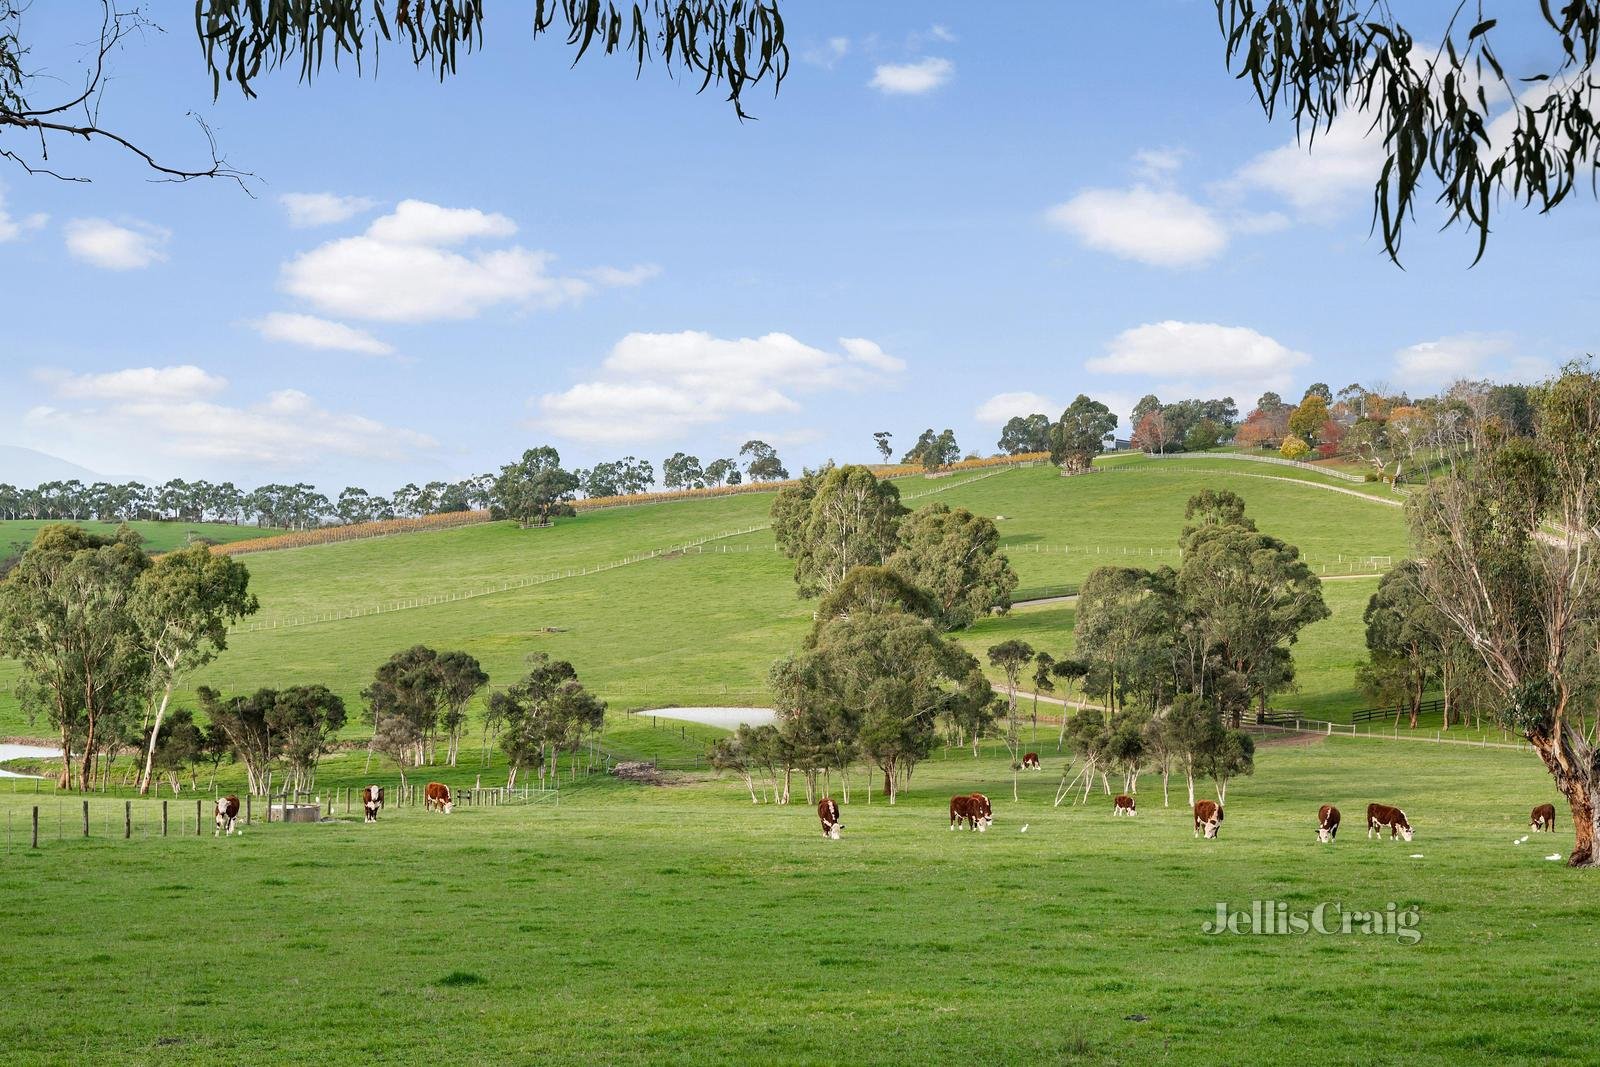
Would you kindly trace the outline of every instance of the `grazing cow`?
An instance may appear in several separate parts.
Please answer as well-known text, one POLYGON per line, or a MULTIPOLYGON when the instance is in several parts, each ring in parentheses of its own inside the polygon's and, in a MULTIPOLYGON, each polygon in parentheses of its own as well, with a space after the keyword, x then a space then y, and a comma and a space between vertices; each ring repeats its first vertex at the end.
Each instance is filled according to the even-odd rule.
POLYGON ((1545 831, 1554 832, 1555 806, 1547 802, 1532 809, 1531 818, 1531 830, 1536 831, 1545 831))
POLYGON ((842 827, 838 805, 831 797, 825 797, 820 802, 817 809, 824 837, 835 840, 840 839, 840 831, 842 827))
POLYGON ((447 815, 453 812, 453 796, 450 787, 442 783, 430 782, 425 789, 425 808, 430 811, 438 810, 447 815))
POLYGON ((227 835, 233 835, 240 809, 240 799, 234 795, 216 798, 215 807, 215 823, 216 829, 213 836, 221 835, 225 829, 227 835))
POLYGON ((1195 836, 1199 837, 1203 835, 1205 839, 1215 839, 1224 816, 1222 807, 1212 800, 1201 800, 1196 803, 1193 808, 1195 836))
POLYGON ((1133 797, 1125 794, 1119 794, 1114 799, 1113 816, 1136 816, 1136 802, 1133 797))
POLYGON ((1338 808, 1332 805, 1324 804, 1319 808, 1317 838, 1320 843, 1332 843, 1336 836, 1341 820, 1341 814, 1338 808))
POLYGON ((1375 831, 1381 839, 1383 828, 1387 827, 1390 831, 1390 841, 1399 836, 1409 843, 1413 838, 1413 831, 1403 810, 1393 807, 1374 803, 1369 805, 1367 814, 1368 832, 1369 840, 1375 831))
POLYGON ((954 830, 965 821, 970 829, 975 829, 981 832, 986 831, 993 822, 991 805, 987 797, 980 793, 951 797, 950 808, 950 829, 954 830))
POLYGON ((1025 769, 1040 769, 1041 763, 1039 755, 1035 752, 1031 752, 1024 755, 1021 766, 1025 769))
POLYGON ((379 811, 384 805, 384 787, 380 786, 370 785, 362 789, 362 799, 366 822, 372 823, 377 821, 379 811))

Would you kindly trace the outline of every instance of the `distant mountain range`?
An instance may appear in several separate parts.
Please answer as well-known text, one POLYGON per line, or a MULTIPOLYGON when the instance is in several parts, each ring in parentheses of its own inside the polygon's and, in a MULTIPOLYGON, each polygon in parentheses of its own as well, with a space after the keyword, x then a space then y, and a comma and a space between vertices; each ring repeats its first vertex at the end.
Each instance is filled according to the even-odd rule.
POLYGON ((0 444, 0 482, 23 488, 31 488, 48 481, 77 479, 87 484, 108 479, 96 472, 58 457, 20 446, 0 444))

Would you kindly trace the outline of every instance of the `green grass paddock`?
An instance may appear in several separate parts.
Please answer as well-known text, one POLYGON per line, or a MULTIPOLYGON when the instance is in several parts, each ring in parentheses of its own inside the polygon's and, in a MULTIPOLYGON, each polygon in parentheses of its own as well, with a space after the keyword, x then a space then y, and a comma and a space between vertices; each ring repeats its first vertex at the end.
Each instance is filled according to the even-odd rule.
MULTIPOLYGON (((158 804, 139 801, 134 840, 121 839, 122 800, 96 798, 94 836, 76 837, 79 799, 65 798, 55 841, 54 798, 0 789, 0 816, 14 829, 42 802, 47 840, 35 852, 12 830, 0 866, 10 987, 0 1006, 7 1062, 210 1063, 214 1062, 991 1063, 1356 1063, 1593 1062, 1573 1025, 1600 1010, 1600 986, 1582 979, 1600 948, 1591 876, 1542 859, 1571 845, 1567 826, 1517 847, 1529 807, 1551 797, 1547 775, 1529 754, 1355 739, 1263 747, 1255 777, 1234 781, 1220 840, 1194 840, 1179 781, 1173 808, 1161 808, 1159 779, 1142 779, 1136 819, 1113 819, 1102 794, 1083 806, 1050 807, 1063 760, 1041 739, 1045 770, 1026 776, 1016 803, 1004 761, 951 752, 922 764, 898 806, 867 799, 857 771, 840 842, 822 840, 813 809, 754 806, 733 778, 661 788, 585 780, 535 804, 460 809, 448 817, 392 807, 374 827, 351 815, 325 825, 255 825, 233 840, 194 835, 189 794, 172 801, 174 837, 151 836, 158 804), (1220 900, 1247 909, 1252 899, 1382 910, 1388 902, 1421 908, 1419 945, 1380 936, 1213 936, 1201 932, 1220 900), (1367 841, 1360 825, 1368 800, 1402 804, 1419 832, 1412 844, 1367 841), (997 824, 985 835, 947 831, 947 797, 975 788, 992 796, 997 824), (1314 843, 1315 807, 1326 800, 1342 807, 1346 826, 1331 848, 1314 843)), ((359 755, 324 764, 325 786, 363 782, 359 755)), ((473 768, 435 774, 465 785, 473 768)))
MULTIPOLYGON (((222 544, 278 534, 280 530, 249 525, 208 522, 156 521, 136 521, 127 524, 143 538, 145 547, 151 551, 162 552, 184 547, 195 537, 203 537, 222 544)), ((95 534, 109 537, 117 532, 120 524, 90 520, 0 520, 0 554, 8 554, 12 546, 24 547, 31 542, 41 528, 62 523, 79 526, 95 534)))

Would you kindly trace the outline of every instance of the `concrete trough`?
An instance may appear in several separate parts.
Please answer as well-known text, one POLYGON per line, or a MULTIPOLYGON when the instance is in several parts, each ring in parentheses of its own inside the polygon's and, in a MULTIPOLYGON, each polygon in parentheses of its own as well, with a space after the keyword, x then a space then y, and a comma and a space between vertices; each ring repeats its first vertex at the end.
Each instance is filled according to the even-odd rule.
POLYGON ((271 821, 276 822, 305 823, 318 823, 321 819, 321 805, 317 803, 307 804, 273 804, 271 811, 271 821))

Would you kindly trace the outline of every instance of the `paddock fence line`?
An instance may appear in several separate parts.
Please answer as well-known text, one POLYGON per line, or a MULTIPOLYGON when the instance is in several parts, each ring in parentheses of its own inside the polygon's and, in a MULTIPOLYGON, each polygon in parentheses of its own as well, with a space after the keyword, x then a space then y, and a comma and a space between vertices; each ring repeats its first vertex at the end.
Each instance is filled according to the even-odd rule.
POLYGON ((1365 476, 1280 457, 1230 452, 1187 452, 1166 454, 1146 453, 1151 460, 1211 460, 1255 462, 1290 467, 1308 471, 1353 483, 1365 483, 1365 476))
MULTIPOLYGON (((72 841, 152 841, 161 839, 216 837, 215 806, 219 796, 237 795, 240 805, 235 824, 235 833, 266 824, 311 824, 348 821, 364 816, 361 786, 342 786, 310 791, 276 791, 269 794, 197 790, 171 797, 126 796, 51 790, 5 806, 4 852, 72 841)), ((592 765, 579 768, 575 778, 561 780, 567 771, 549 774, 542 784, 532 775, 513 789, 502 785, 451 788, 455 810, 509 806, 559 805, 563 794, 579 793, 600 779, 602 769, 592 765)), ((425 787, 422 781, 385 785, 385 804, 379 815, 380 821, 403 810, 426 811, 425 787)))
MULTIPOLYGON (((712 543, 770 529, 770 521, 721 532, 686 542, 631 555, 604 563, 577 567, 501 581, 484 586, 394 600, 332 611, 243 621, 231 628, 230 633, 245 633, 292 628, 416 609, 469 600, 605 572, 651 560, 693 554, 740 554, 778 551, 775 545, 720 546, 712 543)), ((912 500, 955 489, 1004 473, 1018 464, 989 468, 976 475, 901 498, 912 500)))
POLYGON ((1484 737, 1477 740, 1445 737, 1443 731, 1435 730, 1432 737, 1403 731, 1396 727, 1391 730, 1375 730, 1369 725, 1364 729, 1357 723, 1336 723, 1324 720, 1276 714, 1245 725, 1265 730, 1328 736, 1453 745, 1472 748, 1488 748, 1521 751, 1533 751, 1526 741, 1491 741, 1484 737))

